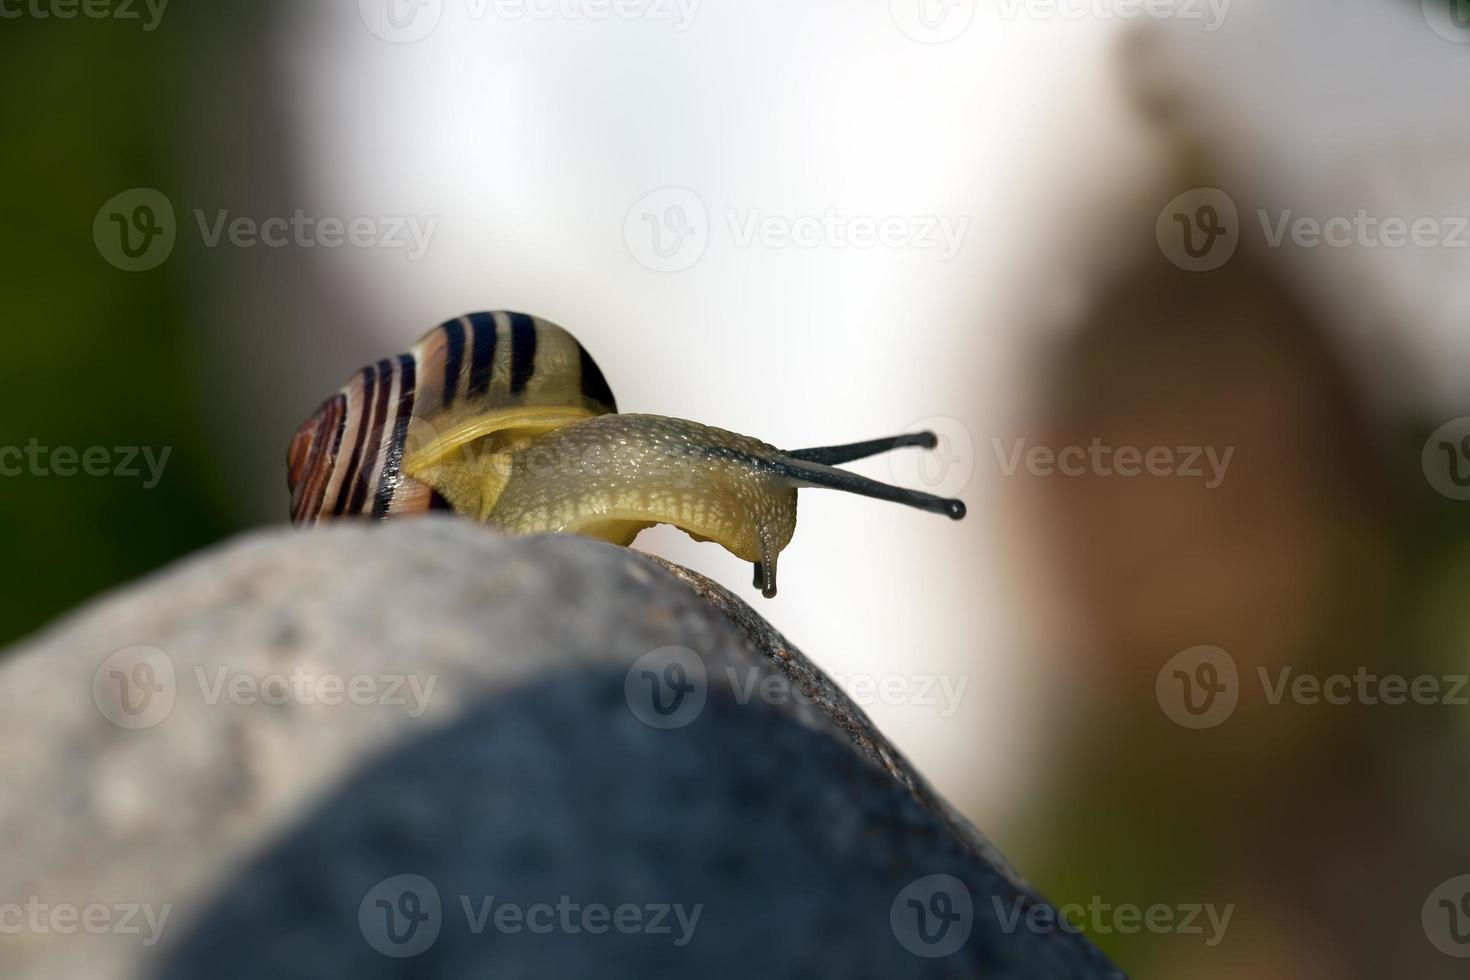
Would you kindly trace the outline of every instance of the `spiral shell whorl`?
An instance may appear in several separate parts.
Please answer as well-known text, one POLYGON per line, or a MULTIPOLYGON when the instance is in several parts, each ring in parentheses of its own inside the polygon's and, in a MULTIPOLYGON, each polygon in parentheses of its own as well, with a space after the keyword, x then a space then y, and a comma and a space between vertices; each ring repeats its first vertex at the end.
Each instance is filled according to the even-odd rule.
POLYGON ((474 313, 434 327, 408 352, 362 369, 297 430, 288 452, 288 487, 291 492, 291 520, 301 526, 340 516, 386 517, 450 507, 432 488, 403 474, 406 446, 414 442, 409 430, 431 431, 492 410, 516 407, 577 407, 596 414, 616 412, 614 397, 596 363, 570 334, 554 324, 521 313, 474 313))

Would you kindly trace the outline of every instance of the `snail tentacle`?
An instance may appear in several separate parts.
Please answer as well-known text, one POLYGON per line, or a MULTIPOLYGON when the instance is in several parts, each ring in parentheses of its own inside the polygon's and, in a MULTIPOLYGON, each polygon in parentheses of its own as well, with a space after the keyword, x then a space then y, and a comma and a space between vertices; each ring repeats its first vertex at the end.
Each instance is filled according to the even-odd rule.
POLYGON ((863 459, 899 448, 911 446, 933 450, 937 445, 937 437, 931 430, 890 437, 832 446, 790 450, 785 453, 792 458, 831 466, 863 459))

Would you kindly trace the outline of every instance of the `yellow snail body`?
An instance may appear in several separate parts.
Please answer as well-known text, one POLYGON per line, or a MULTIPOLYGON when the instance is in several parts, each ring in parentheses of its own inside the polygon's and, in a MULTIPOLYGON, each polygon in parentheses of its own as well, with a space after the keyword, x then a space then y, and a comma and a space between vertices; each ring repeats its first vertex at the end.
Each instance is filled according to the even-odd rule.
POLYGON ((755 566, 755 582, 767 597, 776 593, 776 561, 795 531, 798 487, 841 489, 960 518, 966 510, 961 502, 887 485, 834 466, 902 446, 934 447, 934 435, 919 433, 841 446, 785 451, 746 436, 689 421, 653 415, 617 414, 615 399, 594 360, 568 332, 547 321, 517 313, 495 312, 464 316, 434 327, 411 351, 364 368, 297 430, 287 454, 292 523, 303 526, 338 517, 386 518, 438 509, 453 511, 509 533, 573 532, 627 546, 642 529, 666 522, 701 540, 713 540, 755 566))

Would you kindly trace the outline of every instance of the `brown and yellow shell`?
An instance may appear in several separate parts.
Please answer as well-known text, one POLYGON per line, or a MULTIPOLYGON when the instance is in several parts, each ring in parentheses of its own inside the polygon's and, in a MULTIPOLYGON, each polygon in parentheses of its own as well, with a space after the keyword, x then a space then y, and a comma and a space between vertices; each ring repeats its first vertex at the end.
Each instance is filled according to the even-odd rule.
POLYGON ((291 521, 300 526, 342 516, 382 518, 439 509, 486 513, 505 478, 495 476, 496 462, 531 439, 568 422, 617 412, 614 396, 595 361, 570 333, 553 323, 530 315, 502 311, 475 313, 450 320, 432 329, 408 352, 362 369, 297 430, 287 454, 291 521), (463 450, 474 445, 484 451, 466 456, 463 450))

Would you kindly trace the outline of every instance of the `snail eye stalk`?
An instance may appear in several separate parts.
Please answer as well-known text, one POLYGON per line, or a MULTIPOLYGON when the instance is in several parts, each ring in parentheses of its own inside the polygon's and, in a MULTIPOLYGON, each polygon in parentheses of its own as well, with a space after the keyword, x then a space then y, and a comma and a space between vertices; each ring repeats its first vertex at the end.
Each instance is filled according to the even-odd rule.
MULTIPOLYGON (((822 463, 809 461, 795 454, 786 453, 770 463, 775 470, 798 487, 824 487, 897 503, 960 520, 966 515, 966 507, 962 501, 891 485, 822 463)), ((933 438, 931 433, 920 433, 913 436, 902 436, 892 439, 820 449, 797 451, 813 455, 825 453, 832 457, 839 457, 850 452, 858 452, 857 458, 873 454, 857 448, 883 444, 885 448, 875 450, 879 452, 902 445, 933 445, 921 439, 926 436, 933 438)))
POLYGON ((785 454, 792 458, 831 466, 863 459, 899 448, 911 446, 932 449, 937 446, 937 438, 933 432, 925 431, 835 446, 809 448, 789 451, 785 454))

